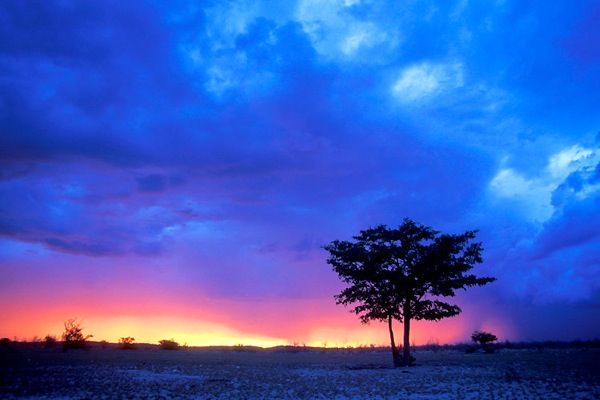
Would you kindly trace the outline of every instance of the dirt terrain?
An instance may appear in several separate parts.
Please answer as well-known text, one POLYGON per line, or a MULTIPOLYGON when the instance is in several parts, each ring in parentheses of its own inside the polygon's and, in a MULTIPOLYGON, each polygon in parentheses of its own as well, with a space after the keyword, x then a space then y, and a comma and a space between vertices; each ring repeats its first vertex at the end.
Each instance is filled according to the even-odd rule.
POLYGON ((600 349, 520 350, 501 350, 494 354, 466 354, 457 350, 416 351, 417 365, 411 368, 391 369, 391 356, 388 352, 363 349, 282 349, 226 348, 220 349, 192 348, 170 351, 148 346, 126 351, 114 347, 77 350, 61 353, 59 348, 49 349, 41 347, 22 346, 0 349, 0 398, 9 399, 324 399, 600 399, 600 349))

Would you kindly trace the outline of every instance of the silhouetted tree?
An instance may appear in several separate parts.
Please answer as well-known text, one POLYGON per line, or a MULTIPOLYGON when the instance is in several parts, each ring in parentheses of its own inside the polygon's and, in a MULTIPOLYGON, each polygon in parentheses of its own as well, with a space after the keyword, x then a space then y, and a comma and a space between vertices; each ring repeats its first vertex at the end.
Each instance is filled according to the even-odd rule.
POLYGON ((179 347, 179 343, 175 341, 172 339, 166 340, 168 339, 162 339, 164 340, 160 340, 159 343, 161 347, 161 349, 166 350, 177 350, 179 347))
POLYGON ((352 242, 335 240, 323 248, 331 254, 327 262, 348 286, 335 297, 337 304, 347 305, 356 304, 352 311, 360 317, 362 324, 374 320, 386 321, 389 329, 394 367, 411 365, 410 346, 410 320, 427 320, 436 321, 459 314, 461 310, 458 306, 442 301, 444 297, 455 296, 455 290, 477 285, 482 286, 496 279, 489 277, 479 277, 466 273, 483 260, 481 254, 482 248, 481 243, 472 243, 477 231, 468 231, 460 235, 442 234, 406 218, 397 229, 390 229, 383 225, 362 231, 352 242), (394 318, 402 323, 404 328, 403 353, 402 360, 396 347, 392 326, 394 318))
POLYGON ((475 331, 471 336, 472 341, 480 344, 485 351, 488 352, 493 352, 493 349, 488 349, 488 344, 492 342, 496 341, 499 339, 493 334, 488 332, 482 331, 475 331))
POLYGON ((69 319, 64 323, 65 331, 62 336, 63 344, 63 351, 66 351, 68 349, 81 349, 85 347, 85 341, 94 335, 90 335, 84 336, 80 324, 76 319, 69 319))
POLYGON ((55 336, 48 334, 47 334, 43 341, 45 346, 46 347, 50 348, 55 346, 57 342, 57 338, 55 336))
POLYGON ((135 348, 134 344, 135 338, 131 337, 123 337, 119 339, 119 345, 120 343, 122 349, 129 350, 133 349, 135 348))

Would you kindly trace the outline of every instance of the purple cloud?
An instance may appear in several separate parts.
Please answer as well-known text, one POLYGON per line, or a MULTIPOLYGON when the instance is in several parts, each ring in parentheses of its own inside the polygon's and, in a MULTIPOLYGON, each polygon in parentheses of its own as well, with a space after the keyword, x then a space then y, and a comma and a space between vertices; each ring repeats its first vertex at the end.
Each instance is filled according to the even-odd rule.
MULTIPOLYGON (((588 322, 598 299, 599 181, 597 57, 593 45, 598 7, 592 2, 543 4, 510 1, 486 4, 424 2, 418 5, 365 2, 319 2, 300 0, 289 5, 245 2, 172 3, 168 5, 139 2, 44 2, 32 7, 16 0, 0 4, 0 246, 14 290, 0 298, 7 304, 18 295, 47 290, 43 279, 28 275, 50 264, 60 276, 71 274, 74 265, 90 265, 90 271, 74 274, 70 286, 99 282, 113 288, 106 309, 128 292, 145 293, 128 274, 144 272, 144 286, 189 315, 188 303, 223 302, 228 310, 210 315, 221 323, 268 335, 268 326, 244 320, 249 311, 231 306, 242 299, 254 304, 277 303, 267 311, 309 335, 334 314, 317 315, 340 285, 327 266, 320 246, 334 239, 346 239, 369 226, 400 223, 405 216, 452 234, 477 228, 485 249, 483 270, 498 277, 498 282, 464 302, 494 304, 500 320, 515 324, 500 308, 510 306, 520 318, 535 312, 537 326, 553 326, 552 306, 572 313, 570 334, 549 330, 548 337, 573 338, 579 327, 583 337, 600 335, 588 322), (296 301, 310 302, 313 322, 293 322, 285 307, 307 317, 296 301)), ((525 322, 512 330, 516 340, 543 333, 525 322)), ((470 318, 467 323, 479 328, 484 321, 470 318)))

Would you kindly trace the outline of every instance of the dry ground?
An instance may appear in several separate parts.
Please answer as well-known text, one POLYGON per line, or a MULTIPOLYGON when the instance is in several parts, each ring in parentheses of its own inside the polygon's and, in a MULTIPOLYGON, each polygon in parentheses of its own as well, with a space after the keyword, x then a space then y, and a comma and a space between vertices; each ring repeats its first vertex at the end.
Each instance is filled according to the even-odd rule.
POLYGON ((16 347, 0 349, 0 398, 59 399, 226 399, 230 398, 243 399, 600 399, 600 349, 544 350, 502 350, 494 354, 467 354, 452 350, 415 352, 418 366, 401 369, 391 369, 391 355, 386 352, 363 350, 316 350, 292 352, 281 350, 231 349, 209 349, 195 348, 173 351, 166 351, 153 348, 122 350, 115 348, 96 348, 61 353, 59 349, 16 347))

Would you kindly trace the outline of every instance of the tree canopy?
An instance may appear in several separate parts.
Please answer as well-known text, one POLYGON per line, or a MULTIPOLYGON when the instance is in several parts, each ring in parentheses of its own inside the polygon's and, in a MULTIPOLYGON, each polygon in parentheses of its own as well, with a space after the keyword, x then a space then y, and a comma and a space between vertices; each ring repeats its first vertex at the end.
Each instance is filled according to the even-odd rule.
POLYGON ((471 336, 472 341, 475 342, 479 343, 484 347, 489 343, 493 342, 498 340, 497 336, 489 332, 481 331, 475 331, 471 336))
POLYGON ((363 323, 375 320, 388 322, 395 366, 410 365, 409 333, 411 320, 425 320, 436 321, 459 314, 461 310, 458 305, 447 303, 445 298, 454 296, 456 290, 474 286, 482 286, 496 279, 489 277, 479 277, 468 273, 475 265, 482 262, 482 243, 474 242, 476 231, 468 231, 459 235, 443 234, 406 218, 398 228, 390 229, 385 224, 362 231, 350 241, 335 240, 323 248, 331 254, 327 262, 348 286, 335 296, 337 304, 354 307, 351 311, 357 314, 363 323), (394 342, 392 324, 394 319, 404 324, 404 355, 401 363, 394 342))

